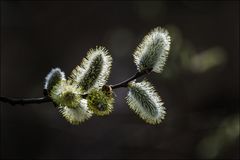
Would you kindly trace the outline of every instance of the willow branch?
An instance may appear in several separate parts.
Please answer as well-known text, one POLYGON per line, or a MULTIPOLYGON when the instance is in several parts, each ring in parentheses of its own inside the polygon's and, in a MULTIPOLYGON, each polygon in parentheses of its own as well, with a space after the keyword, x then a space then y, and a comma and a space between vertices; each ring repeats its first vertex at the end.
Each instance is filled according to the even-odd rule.
MULTIPOLYGON (((38 104, 52 102, 52 100, 44 93, 45 96, 44 97, 32 98, 18 98, 2 97, 0 95, 0 102, 7 103, 12 105, 21 104, 19 105, 32 104, 38 104)), ((127 87, 128 83, 135 79, 136 79, 144 75, 148 74, 153 70, 151 69, 147 69, 140 72, 138 72, 134 75, 126 80, 123 81, 119 83, 112 85, 108 85, 113 89, 121 88, 123 87, 127 87)), ((83 97, 86 97, 88 95, 83 95, 83 97)))
POLYGON ((108 85, 113 89, 122 88, 123 87, 127 87, 129 82, 133 81, 133 80, 138 78, 144 75, 148 74, 153 70, 151 69, 146 69, 140 72, 138 72, 134 75, 128 79, 124 81, 114 85, 108 85))
POLYGON ((0 102, 12 104, 10 105, 22 104, 20 105, 31 104, 37 104, 51 102, 53 101, 48 97, 44 97, 32 98, 16 98, 4 97, 0 97, 0 102))

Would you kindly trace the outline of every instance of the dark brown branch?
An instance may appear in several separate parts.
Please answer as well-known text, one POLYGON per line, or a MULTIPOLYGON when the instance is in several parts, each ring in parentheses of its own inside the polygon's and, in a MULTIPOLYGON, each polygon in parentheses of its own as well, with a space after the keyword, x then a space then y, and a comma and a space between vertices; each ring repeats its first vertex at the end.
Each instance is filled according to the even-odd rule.
POLYGON ((8 103, 12 105, 21 104, 21 105, 30 104, 37 104, 51 102, 53 101, 48 97, 31 98, 14 98, 4 97, 0 97, 0 101, 6 103, 8 103))
MULTIPOLYGON (((44 91, 44 97, 34 98, 14 98, 4 97, 0 97, 0 102, 12 104, 10 105, 22 104, 20 105, 31 104, 36 104, 52 102, 52 100, 46 95, 46 91, 44 91)), ((140 72, 138 72, 134 75, 128 79, 124 81, 114 85, 108 85, 113 89, 115 89, 123 87, 127 87, 128 83, 135 79, 136 79, 146 74, 148 74, 153 70, 151 69, 147 69, 140 72)), ((82 96, 84 97, 88 96, 86 95, 88 94, 84 95, 82 96)))
POLYGON ((144 70, 140 72, 138 72, 134 75, 128 79, 124 81, 114 85, 108 85, 111 86, 112 89, 115 89, 123 87, 127 87, 128 83, 135 79, 136 79, 146 74, 148 74, 153 70, 151 69, 148 69, 144 70))

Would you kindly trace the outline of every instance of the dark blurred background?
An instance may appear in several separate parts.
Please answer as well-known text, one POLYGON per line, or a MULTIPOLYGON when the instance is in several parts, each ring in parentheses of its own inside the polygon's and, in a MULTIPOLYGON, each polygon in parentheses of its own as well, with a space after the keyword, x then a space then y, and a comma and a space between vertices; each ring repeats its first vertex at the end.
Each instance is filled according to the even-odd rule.
POLYGON ((124 80, 136 72, 132 54, 144 36, 153 28, 160 26, 168 29, 172 38, 171 51, 164 72, 160 74, 152 74, 147 77, 154 85, 162 98, 167 109, 167 114, 165 119, 161 124, 153 126, 145 123, 127 106, 125 98, 128 89, 122 88, 115 91, 117 96, 114 110, 111 115, 104 117, 94 117, 78 126, 71 125, 65 120, 51 103, 13 106, 1 103, 1 158, 66 158, 89 159, 121 159, 171 159, 189 158, 218 159, 222 158, 235 159, 239 158, 239 68, 239 1, 205 1, 192 2, 188 1, 147 1, 117 2, 105 1, 101 2, 89 1, 40 1, 36 2, 24 1, 1 1, 1 95, 12 97, 41 97, 45 75, 54 67, 60 67, 68 76, 74 67, 79 64, 89 49, 99 45, 105 46, 110 52, 113 58, 113 67, 108 84, 113 84, 124 80))

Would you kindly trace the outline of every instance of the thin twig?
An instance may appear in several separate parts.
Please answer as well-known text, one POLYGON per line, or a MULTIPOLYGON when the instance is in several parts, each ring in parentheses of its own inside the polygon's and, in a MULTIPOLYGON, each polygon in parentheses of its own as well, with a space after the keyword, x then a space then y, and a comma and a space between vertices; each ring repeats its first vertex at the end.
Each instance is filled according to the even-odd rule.
MULTIPOLYGON (((47 96, 46 95, 45 90, 44 95, 45 95, 44 97, 32 98, 18 98, 2 97, 0 95, 0 102, 7 103, 12 104, 10 105, 22 104, 20 105, 31 104, 36 104, 52 102, 52 100, 47 96)), ((123 87, 127 87, 128 83, 146 74, 148 74, 153 70, 151 69, 147 69, 140 72, 137 72, 136 74, 124 81, 113 85, 107 85, 109 86, 113 89, 121 88, 123 87)), ((88 95, 83 95, 83 97, 86 97, 88 95)))
POLYGON ((21 105, 30 104, 37 104, 51 102, 53 101, 48 97, 44 97, 32 98, 16 98, 4 97, 0 97, 0 101, 6 103, 8 103, 12 105, 21 104, 21 105))
POLYGON ((123 87, 127 87, 128 83, 135 79, 136 79, 146 74, 148 74, 153 70, 151 69, 148 69, 144 70, 140 72, 138 72, 134 75, 128 79, 124 81, 114 85, 108 85, 113 89, 115 89, 123 87))

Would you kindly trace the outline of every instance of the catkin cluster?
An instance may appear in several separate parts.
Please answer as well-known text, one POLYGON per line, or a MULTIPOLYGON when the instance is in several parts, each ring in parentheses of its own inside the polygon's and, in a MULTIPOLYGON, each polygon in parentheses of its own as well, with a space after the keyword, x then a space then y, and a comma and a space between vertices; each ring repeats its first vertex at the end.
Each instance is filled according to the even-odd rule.
MULTIPOLYGON (((108 115, 113 111, 114 95, 111 85, 106 85, 108 79, 110 74, 112 63, 112 58, 107 49, 103 47, 97 47, 94 49, 90 49, 87 54, 86 58, 82 60, 81 64, 74 69, 68 78, 66 78, 64 72, 57 68, 52 69, 45 79, 44 89, 47 96, 51 98, 53 102, 65 119, 72 124, 79 124, 94 115, 103 116, 108 115)), ((148 70, 158 73, 161 73, 166 62, 170 48, 170 37, 167 30, 157 27, 144 37, 143 40, 133 53, 134 61, 137 67, 138 72, 142 72, 148 70)), ((151 83, 145 80, 138 82, 135 80, 129 82, 127 86, 129 90, 126 99, 130 108, 149 124, 158 124, 163 120, 166 113, 165 108, 161 99, 151 83)))

